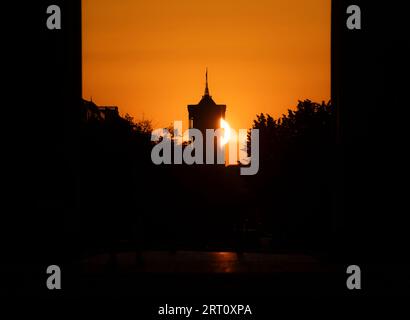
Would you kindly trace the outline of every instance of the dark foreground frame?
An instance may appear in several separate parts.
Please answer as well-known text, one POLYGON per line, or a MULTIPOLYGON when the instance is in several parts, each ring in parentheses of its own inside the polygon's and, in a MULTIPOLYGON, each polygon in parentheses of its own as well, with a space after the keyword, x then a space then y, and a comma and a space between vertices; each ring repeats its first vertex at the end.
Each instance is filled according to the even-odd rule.
MULTIPOLYGON (((3 40, 6 66, 4 77, 4 123, 6 143, 2 147, 6 160, 4 177, 5 187, 2 204, 2 264, 3 274, 14 274, 6 284, 3 294, 49 293, 44 285, 46 266, 65 262, 70 251, 71 235, 64 227, 75 211, 78 186, 78 121, 82 99, 81 66, 81 0, 61 1, 53 1, 63 9, 63 30, 50 33, 45 26, 47 1, 26 2, 17 23, 13 17, 3 20, 7 34, 3 40)), ((352 31, 345 28, 346 8, 350 3, 344 0, 332 0, 332 99, 338 110, 339 175, 332 219, 331 254, 339 267, 332 281, 321 277, 312 279, 302 273, 289 278, 289 274, 280 276, 271 283, 295 284, 294 290, 288 287, 289 293, 305 287, 303 283, 343 283, 345 279, 345 266, 352 264, 363 265, 362 271, 369 270, 366 293, 386 294, 405 293, 410 282, 405 270, 409 260, 406 254, 405 189, 398 183, 407 167, 405 160, 405 118, 400 114, 405 106, 406 78, 402 73, 408 54, 398 4, 390 4, 397 14, 387 15, 384 7, 374 2, 355 1, 361 7, 363 17, 362 30, 352 31)), ((343 288, 334 290, 336 294, 350 294, 343 288)), ((14 12, 6 4, 3 12, 14 12)), ((76 272, 66 278, 76 280, 76 272)))

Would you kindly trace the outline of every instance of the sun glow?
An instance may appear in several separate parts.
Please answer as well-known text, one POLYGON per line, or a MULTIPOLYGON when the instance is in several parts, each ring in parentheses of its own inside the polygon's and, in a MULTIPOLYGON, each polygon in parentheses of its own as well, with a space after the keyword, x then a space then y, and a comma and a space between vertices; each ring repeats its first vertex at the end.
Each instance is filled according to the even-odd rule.
POLYGON ((221 140, 221 144, 224 145, 226 145, 229 141, 231 137, 231 129, 229 125, 225 120, 221 118, 220 123, 222 129, 224 129, 224 134, 221 140))

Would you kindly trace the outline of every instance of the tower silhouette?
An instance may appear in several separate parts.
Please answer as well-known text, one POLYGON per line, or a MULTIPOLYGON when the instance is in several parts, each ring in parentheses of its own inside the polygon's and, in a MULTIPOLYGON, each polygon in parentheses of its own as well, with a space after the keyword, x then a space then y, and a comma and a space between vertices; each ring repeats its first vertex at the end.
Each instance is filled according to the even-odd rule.
POLYGON ((192 128, 199 129, 202 133, 205 138, 206 129, 211 129, 215 130, 221 128, 220 121, 221 119, 225 119, 226 105, 218 104, 215 103, 210 94, 208 86, 208 70, 206 70, 206 78, 205 91, 203 96, 199 103, 195 105, 188 105, 189 119, 189 128, 192 129, 192 128))

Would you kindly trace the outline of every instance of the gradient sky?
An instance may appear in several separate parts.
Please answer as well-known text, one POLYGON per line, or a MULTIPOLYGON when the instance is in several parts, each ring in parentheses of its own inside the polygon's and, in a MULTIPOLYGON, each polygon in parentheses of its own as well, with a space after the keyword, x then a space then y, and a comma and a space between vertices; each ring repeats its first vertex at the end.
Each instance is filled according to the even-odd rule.
POLYGON ((204 91, 206 66, 209 71, 209 89, 216 103, 227 105, 226 119, 234 129, 249 128, 257 113, 269 113, 276 117, 295 107, 298 100, 308 98, 318 102, 330 99, 330 0, 205 0, 83 0, 83 97, 92 100, 99 105, 117 105, 122 115, 128 113, 136 119, 151 119, 155 128, 167 126, 175 120, 183 120, 186 126, 188 116, 187 105, 199 103, 204 91))

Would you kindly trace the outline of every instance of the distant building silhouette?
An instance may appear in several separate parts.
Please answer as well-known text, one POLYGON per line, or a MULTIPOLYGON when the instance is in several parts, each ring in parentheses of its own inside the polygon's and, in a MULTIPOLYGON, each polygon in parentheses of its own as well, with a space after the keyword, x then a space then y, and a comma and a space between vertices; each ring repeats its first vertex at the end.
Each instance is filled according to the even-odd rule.
POLYGON ((203 133, 204 138, 205 136, 206 129, 218 129, 221 127, 220 122, 221 119, 225 119, 226 105, 220 105, 215 103, 211 96, 209 92, 208 83, 208 73, 206 70, 206 81, 205 92, 201 100, 197 105, 188 105, 189 119, 189 128, 192 129, 192 128, 199 129, 203 133))
POLYGON ((115 121, 121 118, 119 114, 118 107, 116 106, 98 106, 92 101, 83 100, 83 113, 82 118, 84 122, 95 121, 101 122, 106 121, 115 121))
MULTIPOLYGON (((208 83, 208 70, 206 70, 206 78, 205 91, 203 97, 197 105, 188 105, 189 119, 189 129, 199 129, 202 133, 203 139, 203 148, 204 154, 203 162, 206 163, 206 130, 211 129, 216 130, 221 128, 221 119, 225 119, 226 105, 220 105, 215 103, 211 96, 209 92, 208 83)), ((214 139, 214 164, 218 163, 217 159, 218 149, 218 142, 216 136, 214 139)), ((193 135, 192 137, 190 133, 190 138, 192 141, 193 135)))

